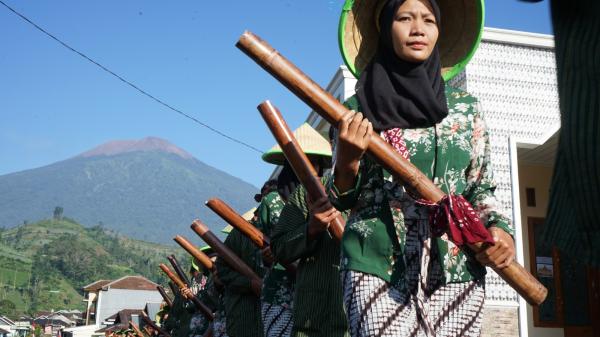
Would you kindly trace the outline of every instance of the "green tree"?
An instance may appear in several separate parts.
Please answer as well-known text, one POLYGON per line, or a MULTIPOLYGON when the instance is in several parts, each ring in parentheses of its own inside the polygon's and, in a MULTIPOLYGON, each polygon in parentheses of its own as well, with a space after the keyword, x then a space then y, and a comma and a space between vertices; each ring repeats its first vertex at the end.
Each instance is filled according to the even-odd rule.
POLYGON ((11 301, 7 299, 3 299, 5 300, 0 300, 0 312, 1 312, 6 315, 10 316, 13 315, 16 308, 16 305, 11 301))
POLYGON ((16 232, 14 240, 12 245, 15 247, 17 247, 20 242, 21 242, 22 238, 25 233, 25 231, 23 227, 19 227, 16 232))
POLYGON ((62 218, 64 209, 60 206, 56 206, 53 213, 53 218, 56 220, 60 220, 62 218))

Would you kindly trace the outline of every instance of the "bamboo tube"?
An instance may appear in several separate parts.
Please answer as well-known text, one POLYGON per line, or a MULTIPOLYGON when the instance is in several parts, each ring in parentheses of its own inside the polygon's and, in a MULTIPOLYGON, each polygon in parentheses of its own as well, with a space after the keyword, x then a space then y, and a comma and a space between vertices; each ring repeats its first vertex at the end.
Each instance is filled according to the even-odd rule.
POLYGON ((141 311, 141 316, 145 323, 151 327, 160 334, 167 337, 171 337, 171 335, 161 328, 155 324, 155 322, 150 319, 145 312, 141 311))
MULTIPOLYGON (((301 183, 306 189, 307 193, 312 200, 318 200, 327 196, 325 189, 318 177, 317 173, 287 124, 283 118, 279 110, 268 101, 265 101, 257 107, 266 123, 301 183)), ((330 223, 329 232, 340 241, 342 238, 345 222, 341 215, 330 223)))
POLYGON ((247 221, 227 204, 218 198, 211 198, 204 204, 228 223, 239 230, 251 240, 258 248, 262 249, 270 245, 270 239, 261 231, 247 221))
MULTIPOLYGON (((234 270, 248 278, 251 282, 258 283, 262 283, 262 279, 223 243, 218 237, 211 232, 207 226, 197 219, 193 221, 191 228, 210 246, 214 249, 225 262, 234 270)), ((252 288, 256 296, 260 296, 260 292, 252 288)))
MULTIPOLYGON (((187 298, 187 299, 193 302, 196 307, 202 312, 205 317, 211 321, 215 318, 211 310, 203 303, 199 299, 194 296, 187 298)), ((178 286, 180 290, 187 287, 187 285, 165 265, 161 263, 159 266, 162 271, 178 286)))
POLYGON ((139 328, 134 322, 130 321, 129 323, 130 327, 134 330, 135 334, 139 337, 146 337, 139 328))
POLYGON ((190 242, 183 236, 176 235, 173 240, 179 244, 186 251, 195 258, 208 270, 214 270, 214 264, 212 260, 204 253, 198 249, 190 242))
POLYGON ((190 287, 190 282, 186 274, 181 267, 179 263, 174 255, 171 255, 167 257, 168 260, 172 266, 179 279, 188 287, 190 287))
POLYGON ((144 330, 148 336, 152 336, 155 334, 150 330, 149 326, 145 325, 143 329, 144 329, 144 330))
MULTIPOLYGON (((246 30, 235 45, 245 53, 331 124, 337 127, 342 120, 349 112, 347 108, 313 81, 294 65, 268 44, 252 33, 246 30)), ((438 202, 445 196, 442 191, 411 163, 400 156, 381 137, 372 136, 367 152, 372 157, 381 165, 415 191, 423 198, 432 202, 438 202)), ((533 305, 538 305, 544 301, 547 295, 547 289, 525 269, 514 260, 509 266, 502 269, 492 268, 529 303, 533 305)), ((486 248, 482 245, 468 245, 476 253, 486 248)))
MULTIPOLYGON (((261 231, 251 224, 236 212, 227 204, 223 201, 217 198, 212 198, 206 202, 206 205, 224 220, 244 234, 260 249, 267 248, 270 244, 270 238, 261 231)), ((290 274, 295 275, 296 273, 296 269, 292 264, 281 262, 280 263, 290 274)))
POLYGON ((158 284, 157 289, 162 297, 169 307, 170 308, 172 308, 172 302, 171 298, 167 295, 163 287, 159 285, 158 284))

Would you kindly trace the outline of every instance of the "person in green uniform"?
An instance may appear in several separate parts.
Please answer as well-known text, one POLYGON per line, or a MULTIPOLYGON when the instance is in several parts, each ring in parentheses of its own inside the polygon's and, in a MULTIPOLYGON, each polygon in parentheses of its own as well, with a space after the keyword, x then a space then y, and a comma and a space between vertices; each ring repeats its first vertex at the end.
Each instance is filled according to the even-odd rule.
MULTIPOLYGON (((293 325, 293 300, 295 275, 286 270, 278 263, 273 263, 264 278, 261 298, 262 306, 262 318, 265 337, 291 336, 293 325)), ((285 158, 280 147, 276 145, 261 157, 267 162, 278 165, 282 165, 283 167, 277 178, 277 189, 264 196, 258 208, 258 220, 259 226, 266 235, 270 237, 274 234, 274 228, 278 225, 280 214, 291 193, 299 186, 299 181, 290 165, 285 158)), ((298 129, 294 131, 294 135, 304 152, 314 164, 315 168, 322 174, 324 168, 330 166, 331 151, 328 141, 305 122, 298 129)), ((272 260, 272 250, 268 247, 262 260, 272 260)))
MULTIPOLYGON (((455 22, 468 23, 467 13, 451 18, 452 10, 478 6, 456 6, 453 1, 440 0, 442 11, 435 0, 384 0, 376 1, 354 0, 355 20, 372 17, 371 35, 364 35, 358 52, 374 45, 370 58, 360 60, 356 94, 345 103, 349 108, 358 112, 350 114, 339 126, 334 173, 328 184, 331 203, 341 211, 350 210, 341 245, 342 255, 341 265, 345 303, 352 336, 480 336, 485 293, 485 265, 502 268, 508 265, 514 257, 514 244, 509 219, 499 211, 495 196, 488 133, 477 100, 468 93, 444 85, 441 69, 454 64, 444 64, 440 47, 449 47, 460 53, 460 46, 451 44, 477 34, 465 30, 461 38, 445 44, 438 42, 446 31, 452 34, 455 22), (400 155, 411 162, 456 202, 490 229, 486 239, 491 246, 475 256, 458 248, 440 228, 433 228, 430 219, 434 206, 425 204, 371 158, 364 155, 371 137, 381 136, 400 155)), ((349 36, 358 31, 349 29, 349 36)), ((364 33, 365 26, 357 27, 364 33)))
POLYGON ((228 337, 226 327, 226 318, 224 298, 224 286, 218 277, 218 273, 214 271, 209 280, 208 290, 206 294, 206 298, 202 298, 203 302, 214 303, 214 319, 212 323, 213 337, 228 337))
MULTIPOLYGON (((292 336, 297 337, 341 337, 348 336, 348 330, 346 317, 343 305, 343 298, 339 267, 340 245, 327 231, 330 222, 340 214, 330 203, 327 197, 313 201, 308 198, 304 186, 299 186, 289 198, 280 215, 279 222, 275 225, 271 243, 274 256, 281 261, 290 261, 299 260, 297 269, 293 311, 294 321, 292 336)), ((322 181, 328 180, 326 175, 322 181)))
MULTIPOLYGON (((226 319, 226 331, 228 336, 233 337, 258 337, 263 336, 263 332, 261 316, 260 300, 254 293, 259 293, 262 285, 260 282, 251 282, 248 278, 229 267, 222 259, 218 258, 216 264, 218 276, 224 286, 224 290, 223 294, 226 319)), ((238 230, 234 228, 223 243, 244 262, 261 278, 264 274, 264 269, 262 261, 261 251, 243 234, 238 230)), ((254 222, 251 223, 256 226, 254 222)))
MULTIPOLYGON (((213 270, 208 276, 207 282, 205 288, 198 296, 199 300, 212 310, 214 314, 214 319, 207 329, 212 329, 212 335, 215 337, 227 337, 226 326, 226 321, 223 296, 224 285, 219 278, 217 270, 213 270)), ((203 252, 209 256, 211 260, 215 263, 217 259, 217 254, 213 252, 211 248, 207 246, 202 249, 203 252)))
MULTIPOLYGON (((193 257, 191 261, 190 273, 191 277, 191 283, 190 288, 183 289, 182 292, 185 296, 194 296, 200 299, 204 297, 207 290, 207 285, 209 277, 209 271, 202 267, 193 257)), ((191 315, 189 323, 189 337, 202 337, 208 328, 209 324, 209 321, 203 313, 189 300, 186 304, 186 309, 191 315)), ((208 305, 212 309, 209 303, 203 303, 208 305)))
POLYGON ((163 323, 168 316, 168 314, 171 308, 170 307, 165 301, 161 302, 161 303, 159 311, 157 312, 155 316, 155 320, 154 320, 157 326, 162 327, 163 323))
POLYGON ((182 296, 181 292, 177 291, 174 295, 173 302, 172 306, 162 326, 172 337, 189 337, 189 323, 191 315, 186 308, 186 304, 187 300, 182 296))

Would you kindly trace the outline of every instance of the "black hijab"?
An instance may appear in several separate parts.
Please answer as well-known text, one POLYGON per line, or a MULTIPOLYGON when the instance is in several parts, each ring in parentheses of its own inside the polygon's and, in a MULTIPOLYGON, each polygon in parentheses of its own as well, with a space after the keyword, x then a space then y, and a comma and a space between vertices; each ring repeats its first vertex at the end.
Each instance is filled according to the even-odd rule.
MULTIPOLYGON (((375 130, 380 131, 395 128, 420 128, 433 126, 447 116, 448 111, 444 88, 444 82, 441 76, 441 63, 437 44, 434 48, 430 57, 422 63, 410 63, 399 58, 394 51, 392 42, 391 29, 397 9, 407 0, 388 0, 381 12, 379 19, 381 30, 377 53, 361 74, 356 87, 356 92, 363 114, 372 123, 375 130)), ((435 0, 429 0, 439 28, 440 22, 440 10, 435 0)))

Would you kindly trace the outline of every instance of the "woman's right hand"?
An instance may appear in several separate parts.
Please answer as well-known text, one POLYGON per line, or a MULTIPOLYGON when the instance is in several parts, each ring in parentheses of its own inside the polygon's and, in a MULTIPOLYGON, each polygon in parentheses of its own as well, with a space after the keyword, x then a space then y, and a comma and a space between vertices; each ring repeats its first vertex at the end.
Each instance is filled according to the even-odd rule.
POLYGON ((315 237, 319 234, 327 230, 331 222, 340 215, 340 212, 331 205, 327 196, 325 196, 313 202, 311 198, 307 195, 308 206, 309 210, 309 214, 308 233, 309 237, 315 237))
POLYGON ((186 285, 185 287, 181 288, 181 292, 184 297, 188 299, 190 299, 195 296, 194 295, 190 288, 189 289, 186 285))
POLYGON ((336 151, 335 176, 335 184, 338 189, 342 193, 350 189, 353 185, 359 169, 360 160, 366 151, 370 142, 370 138, 373 130, 372 124, 361 113, 352 111, 342 121, 339 126, 339 131, 336 151))

